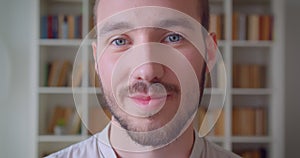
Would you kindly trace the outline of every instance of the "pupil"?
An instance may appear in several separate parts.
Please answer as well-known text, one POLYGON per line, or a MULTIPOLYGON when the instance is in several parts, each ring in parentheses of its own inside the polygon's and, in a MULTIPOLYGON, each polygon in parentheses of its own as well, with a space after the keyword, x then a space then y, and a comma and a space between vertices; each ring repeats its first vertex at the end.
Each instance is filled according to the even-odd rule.
POLYGON ((178 41, 178 36, 176 35, 172 35, 171 37, 170 35, 170 40, 174 42, 174 41, 178 41))
POLYGON ((117 43, 120 45, 123 45, 124 44, 124 40, 120 39, 119 39, 117 43))

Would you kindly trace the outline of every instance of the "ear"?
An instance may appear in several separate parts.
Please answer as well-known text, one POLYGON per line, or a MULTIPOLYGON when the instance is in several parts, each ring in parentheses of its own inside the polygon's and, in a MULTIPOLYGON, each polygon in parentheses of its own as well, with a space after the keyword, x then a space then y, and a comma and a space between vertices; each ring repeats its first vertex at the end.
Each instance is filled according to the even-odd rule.
POLYGON ((97 60, 97 46, 96 42, 92 42, 93 55, 95 64, 93 65, 95 65, 95 69, 98 74, 98 72, 97 69, 98 71, 97 65, 99 65, 95 63, 99 62, 97 60))
POLYGON ((209 33, 206 39, 207 55, 207 59, 206 64, 207 62, 206 72, 209 72, 215 65, 217 60, 216 56, 217 58, 217 52, 218 48, 217 43, 217 37, 215 33, 209 33))

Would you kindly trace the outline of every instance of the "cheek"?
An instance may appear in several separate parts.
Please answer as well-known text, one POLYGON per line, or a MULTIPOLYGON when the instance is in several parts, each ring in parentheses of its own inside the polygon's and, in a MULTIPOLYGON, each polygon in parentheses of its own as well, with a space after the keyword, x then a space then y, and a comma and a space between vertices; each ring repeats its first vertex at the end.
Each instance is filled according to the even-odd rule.
POLYGON ((192 66, 197 77, 199 81, 199 83, 202 79, 202 75, 201 77, 203 68, 204 61, 205 62, 203 57, 197 50, 193 49, 189 48, 191 49, 187 49, 183 52, 187 52, 183 54, 185 55, 183 56, 185 56, 192 66))
POLYGON ((106 53, 99 59, 98 64, 99 62, 98 68, 100 76, 102 83, 103 88, 107 90, 110 89, 111 85, 111 78, 113 73, 113 69, 115 64, 116 63, 118 58, 113 56, 110 56, 109 53, 106 53))

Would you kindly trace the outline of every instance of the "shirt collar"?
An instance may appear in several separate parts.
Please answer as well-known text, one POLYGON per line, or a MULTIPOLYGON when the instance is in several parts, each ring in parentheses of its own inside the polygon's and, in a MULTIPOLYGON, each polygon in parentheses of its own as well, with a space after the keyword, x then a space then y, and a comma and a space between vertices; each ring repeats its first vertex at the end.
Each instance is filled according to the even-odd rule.
MULTIPOLYGON (((104 156, 105 157, 111 157, 115 158, 117 157, 110 143, 109 138, 109 132, 110 126, 111 124, 109 123, 96 137, 100 140, 103 145, 99 145, 100 154, 104 156)), ((195 129, 194 131, 194 142, 192 152, 190 156, 190 158, 199 158, 202 152, 203 147, 203 143, 202 138, 201 138, 197 135, 197 131, 195 129)))

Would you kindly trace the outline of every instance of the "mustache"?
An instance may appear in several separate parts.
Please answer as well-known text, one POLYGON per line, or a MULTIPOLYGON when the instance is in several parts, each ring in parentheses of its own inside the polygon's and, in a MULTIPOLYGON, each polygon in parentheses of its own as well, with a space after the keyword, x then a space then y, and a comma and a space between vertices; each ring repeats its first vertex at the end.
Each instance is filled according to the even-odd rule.
POLYGON ((180 91, 177 85, 167 83, 163 82, 160 82, 150 83, 142 81, 139 81, 132 84, 133 85, 128 86, 127 91, 128 89, 129 94, 142 93, 147 94, 150 90, 151 88, 151 92, 156 93, 161 93, 165 92, 170 93, 177 93, 177 95, 180 91), (164 87, 164 90, 162 90, 162 87, 164 87))

